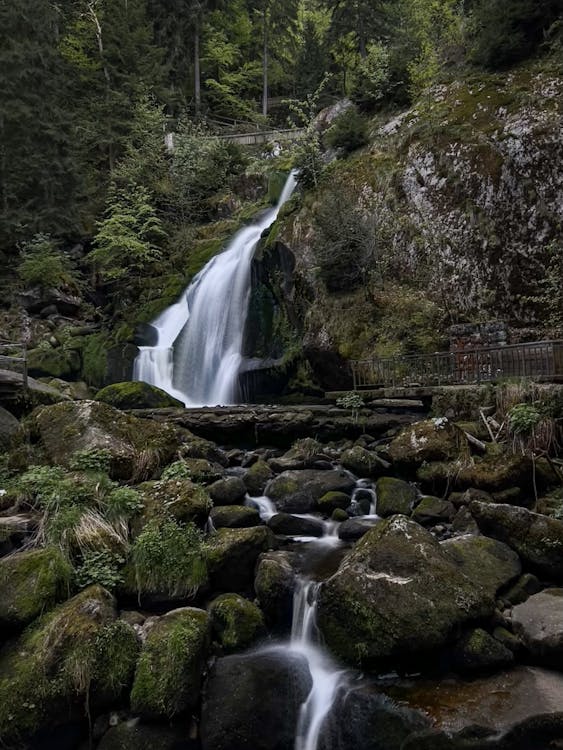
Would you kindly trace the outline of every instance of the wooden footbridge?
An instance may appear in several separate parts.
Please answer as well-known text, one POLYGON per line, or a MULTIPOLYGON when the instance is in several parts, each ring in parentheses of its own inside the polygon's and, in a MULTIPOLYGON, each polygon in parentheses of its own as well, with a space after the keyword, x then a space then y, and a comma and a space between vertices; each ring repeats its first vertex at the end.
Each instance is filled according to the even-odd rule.
POLYGON ((402 388, 423 388, 452 385, 469 385, 493 382, 507 378, 528 378, 541 382, 563 382, 563 340, 545 341, 444 352, 423 355, 401 356, 387 358, 351 361, 353 388, 359 391, 381 387, 402 388))

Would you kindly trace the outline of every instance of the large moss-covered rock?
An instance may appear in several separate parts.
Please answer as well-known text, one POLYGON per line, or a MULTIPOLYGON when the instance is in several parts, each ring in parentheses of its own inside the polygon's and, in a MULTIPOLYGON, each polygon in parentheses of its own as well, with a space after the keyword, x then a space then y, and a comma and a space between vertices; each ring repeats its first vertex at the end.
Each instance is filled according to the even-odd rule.
POLYGON ((146 719, 170 718, 194 709, 199 699, 203 671, 209 643, 209 618, 205 611, 193 608, 184 608, 171 611, 150 624, 139 659, 137 664, 131 697, 131 710, 146 719))
POLYGON ((256 526, 261 523, 260 515, 257 509, 245 506, 233 505, 231 506, 221 506, 213 508, 210 515, 212 523, 216 529, 223 528, 246 528, 256 526))
POLYGON ((460 626, 474 619, 492 614, 495 602, 478 580, 470 579, 430 533, 404 516, 394 516, 371 529, 344 559, 336 573, 323 584, 318 599, 318 623, 328 646, 336 655, 350 663, 377 666, 392 659, 412 664, 414 658, 445 645, 460 626))
POLYGON ((138 534, 150 519, 172 517, 177 521, 183 523, 191 522, 202 528, 206 524, 212 504, 209 496, 204 488, 187 479, 172 479, 146 482, 139 486, 143 508, 141 515, 133 521, 133 531, 138 534))
POLYGON ((521 571, 521 565, 518 555, 507 545, 494 539, 482 536, 465 535, 447 540, 442 543, 442 548, 468 578, 479 583, 491 597, 495 598, 499 591, 518 578, 521 571))
POLYGON ((293 596, 296 582, 295 573, 288 560, 287 553, 280 551, 265 553, 261 556, 256 570, 255 589, 258 600, 269 625, 276 627, 288 627, 292 622, 293 596))
POLYGON ((394 464, 407 468, 415 468, 424 462, 454 460, 462 453, 468 453, 468 443, 462 431, 456 428, 454 424, 445 418, 437 418, 416 423, 405 428, 401 432, 391 443, 389 447, 389 454, 394 464))
POLYGON ((183 408, 184 404, 171 396, 161 389, 147 383, 130 381, 130 382, 115 383, 107 386, 98 392, 95 397, 95 401, 101 401, 121 410, 138 409, 154 409, 174 407, 183 408))
POLYGON ((237 594, 231 593, 226 593, 214 599, 209 608, 210 617, 213 631, 226 652, 243 650, 252 644, 256 639, 265 634, 265 628, 263 615, 260 609, 252 602, 237 594))
POLYGON ((326 493, 335 491, 350 493, 355 485, 355 481, 344 471, 305 470, 299 471, 285 471, 268 483, 265 492, 275 503, 278 510, 291 513, 306 513, 314 509, 317 503, 326 493))
POLYGON ((474 501, 469 508, 483 534, 490 536, 503 542, 516 551, 526 566, 546 577, 548 580, 563 581, 563 522, 525 509, 502 504, 487 504, 474 501))
POLYGON ((525 645, 535 660, 558 669, 563 668, 563 588, 554 588, 545 590, 532 596, 525 602, 513 608, 511 615, 514 630, 522 639, 525 645))
POLYGON ((377 496, 376 510, 378 515, 384 518, 397 514, 404 515, 410 515, 415 502, 418 497, 418 492, 415 486, 400 479, 389 477, 382 477, 377 480, 376 487, 376 498, 377 496))
POLYGON ((70 380, 75 379, 80 370, 81 363, 79 354, 75 351, 69 350, 61 348, 35 349, 28 351, 28 373, 34 377, 52 377, 70 380))
POLYGON ((330 515, 334 511, 338 509, 344 511, 349 507, 351 500, 351 496, 346 493, 338 491, 329 491, 319 499, 317 503, 318 509, 325 514, 330 515))
POLYGON ((92 401, 61 403, 37 409, 28 418, 27 425, 32 437, 37 439, 51 463, 70 466, 72 452, 102 450, 109 452, 110 460, 110 474, 113 478, 127 480, 148 478, 173 458, 182 440, 182 432, 172 426, 134 417, 121 412, 106 404, 92 401))
POLYGON ((202 750, 232 750, 246 748, 254 750, 294 750, 296 731, 300 708, 311 688, 312 682, 307 662, 304 656, 291 653, 286 650, 272 650, 242 655, 232 655, 217 660, 210 673, 204 695, 201 728, 202 750))
POLYGON ((481 628, 477 628, 465 634, 455 645, 451 653, 451 664, 455 671, 464 674, 470 674, 498 670, 512 665, 514 661, 514 655, 509 649, 481 628))
POLYGON ((275 474, 264 460, 259 459, 247 470, 243 477, 244 482, 248 492, 252 496, 260 496, 264 494, 265 487, 275 474))
POLYGON ((340 461, 342 466, 360 477, 377 477, 382 475, 389 467, 388 463, 375 453, 359 445, 354 446, 354 447, 343 452, 340 461))
POLYGON ((452 520, 455 515, 455 509, 452 503, 443 499, 431 496, 426 496, 421 498, 412 515, 413 520, 425 526, 433 526, 440 523, 453 521, 452 520))
POLYGON ((241 478, 233 476, 218 480, 209 486, 208 490, 211 498, 215 505, 237 505, 243 500, 247 492, 245 484, 241 478))
POLYGON ((257 526, 252 528, 242 529, 220 529, 207 539, 207 558, 210 586, 212 590, 220 592, 231 592, 243 593, 253 592, 254 571, 259 555, 275 546, 275 538, 271 530, 263 526, 257 526))
POLYGON ((71 590, 72 567, 57 547, 37 550, 19 552, 0 560, 0 628, 11 630, 23 627, 59 602, 69 597, 71 590))
POLYGON ((196 750, 197 744, 188 738, 185 725, 181 724, 173 727, 151 724, 141 724, 137 718, 132 720, 125 721, 109 729, 103 737, 96 750, 196 750))
POLYGON ((18 639, 5 645, 0 653, 0 736, 6 747, 20 748, 26 745, 25 740, 39 731, 65 723, 74 718, 85 720, 88 710, 102 710, 119 701, 131 682, 138 653, 138 642, 133 628, 125 622, 118 621, 115 600, 108 592, 97 585, 85 590, 43 617, 18 639))

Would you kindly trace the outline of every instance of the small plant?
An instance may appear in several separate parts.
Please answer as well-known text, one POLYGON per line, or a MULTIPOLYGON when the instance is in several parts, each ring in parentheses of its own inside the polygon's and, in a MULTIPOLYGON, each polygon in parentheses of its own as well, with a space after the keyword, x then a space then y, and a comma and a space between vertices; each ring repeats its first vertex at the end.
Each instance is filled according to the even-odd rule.
POLYGON ((508 414, 508 420, 510 432, 515 435, 520 436, 532 436, 536 427, 538 426, 542 418, 542 413, 532 404, 522 403, 516 405, 511 408, 508 414))
POLYGON ((337 399, 336 403, 340 408, 356 410, 361 408, 365 405, 362 396, 358 392, 352 391, 337 399))
POLYGON ((368 124, 367 119, 360 114, 355 108, 350 108, 340 115, 326 133, 325 138, 327 145, 334 149, 341 149, 345 154, 349 154, 368 143, 368 124))
POLYGON ((180 460, 173 463, 166 467, 162 473, 161 478, 163 480, 186 479, 191 479, 191 471, 188 465, 184 461, 180 460))
POLYGON ((137 591, 140 599, 142 593, 156 591, 175 597, 187 597, 193 595, 205 580, 207 572, 203 551, 201 534, 193 524, 181 525, 170 519, 163 521, 154 518, 145 527, 132 545, 132 561, 134 566, 137 591))
POLYGON ((106 514, 109 519, 114 520, 125 518, 129 518, 135 515, 142 509, 143 505, 140 494, 137 490, 129 487, 121 487, 112 491, 107 498, 106 503, 106 514))
POLYGON ((27 286, 39 286, 43 288, 66 286, 77 286, 70 271, 68 261, 57 248, 56 244, 48 235, 38 234, 22 246, 22 259, 18 268, 18 274, 23 283, 27 286))
POLYGON ((102 449, 94 449, 77 451, 71 456, 70 463, 71 470, 95 473, 108 473, 111 464, 112 454, 108 449, 100 448, 102 449))
POLYGON ((111 591, 122 582, 123 578, 119 568, 125 563, 123 558, 108 550, 86 552, 83 558, 82 563, 77 569, 76 578, 78 584, 81 589, 93 584, 98 584, 111 591))

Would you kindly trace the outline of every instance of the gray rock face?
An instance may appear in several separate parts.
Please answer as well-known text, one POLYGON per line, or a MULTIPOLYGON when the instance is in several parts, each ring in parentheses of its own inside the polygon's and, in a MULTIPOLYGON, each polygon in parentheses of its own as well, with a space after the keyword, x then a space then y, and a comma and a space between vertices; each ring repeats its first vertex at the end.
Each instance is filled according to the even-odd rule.
POLYGON ((360 539, 378 523, 375 519, 351 518, 339 524, 338 531, 338 536, 343 541, 350 542, 354 542, 360 539))
POLYGON ((391 659, 408 660, 445 645, 458 627, 474 619, 491 615, 494 607, 493 597, 480 581, 467 576, 461 563, 455 561, 432 535, 416 523, 403 516, 395 516, 380 523, 365 535, 344 559, 336 573, 321 587, 318 604, 318 623, 328 646, 336 655, 350 663, 368 666, 384 663, 391 659))
POLYGON ((265 492, 275 503, 278 510, 291 513, 306 513, 314 509, 319 499, 328 492, 336 491, 348 493, 355 487, 355 481, 342 471, 304 470, 302 471, 290 471, 284 472, 268 483, 265 492))
POLYGON ((563 522, 525 509, 508 505, 473 502, 470 507, 471 512, 482 532, 505 543, 517 552, 523 562, 550 580, 563 582, 563 522))
POLYGON ((6 450, 9 448, 12 436, 19 430, 19 421, 7 410, 0 406, 0 450, 6 450))
POLYGON ((563 667, 563 588, 547 589, 530 597, 527 601, 514 607, 512 611, 512 621, 515 632, 520 635, 526 647, 536 659, 549 665, 559 668, 563 667))
POLYGON ((216 662, 209 675, 203 702, 201 728, 202 750, 293 750, 300 706, 309 693, 312 683, 306 659, 302 656, 289 653, 283 650, 272 650, 257 653, 224 657, 216 662))

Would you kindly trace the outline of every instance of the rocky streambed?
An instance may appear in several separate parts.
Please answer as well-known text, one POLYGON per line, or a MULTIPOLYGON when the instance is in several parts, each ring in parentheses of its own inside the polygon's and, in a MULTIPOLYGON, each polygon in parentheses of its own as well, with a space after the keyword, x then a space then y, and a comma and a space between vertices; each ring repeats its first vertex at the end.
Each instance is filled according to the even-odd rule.
POLYGON ((67 402, 40 407, 23 419, 4 446, 0 510, 0 744, 9 748, 224 750, 418 750, 557 747, 563 739, 563 502, 553 467, 483 439, 468 441, 468 427, 441 418, 389 425, 348 438, 319 441, 313 436, 297 440, 289 450, 271 447, 259 438, 251 448, 233 444, 217 426, 213 441, 195 435, 176 417, 140 418, 100 402, 67 402))

